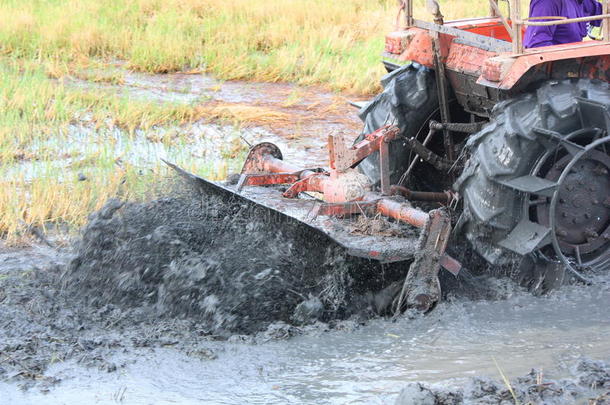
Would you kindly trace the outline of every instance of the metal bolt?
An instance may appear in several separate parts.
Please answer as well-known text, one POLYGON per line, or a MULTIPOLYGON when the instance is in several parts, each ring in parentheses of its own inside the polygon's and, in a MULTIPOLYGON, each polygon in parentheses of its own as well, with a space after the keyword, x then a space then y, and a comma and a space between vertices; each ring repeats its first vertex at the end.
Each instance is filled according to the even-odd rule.
POLYGON ((565 203, 565 199, 561 198, 559 199, 559 203, 564 204, 565 203))
POLYGON ((600 165, 598 165, 593 171, 594 174, 602 176, 602 175, 606 175, 608 174, 608 170, 604 167, 600 165))
POLYGON ((567 236, 567 232, 565 230, 561 229, 557 229, 556 232, 557 236, 561 237, 565 237, 567 236))
POLYGON ((588 238, 598 238, 599 236, 599 234, 593 230, 591 229, 586 229, 584 233, 584 235, 588 238))
POLYGON ((591 217, 592 216, 588 213, 585 213, 584 216, 586 219, 590 219, 591 217))

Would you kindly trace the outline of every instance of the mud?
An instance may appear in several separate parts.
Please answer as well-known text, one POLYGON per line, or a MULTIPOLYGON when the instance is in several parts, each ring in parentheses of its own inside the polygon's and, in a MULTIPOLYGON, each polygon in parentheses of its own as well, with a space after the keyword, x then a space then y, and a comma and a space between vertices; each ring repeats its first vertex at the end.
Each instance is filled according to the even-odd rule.
MULTIPOLYGON (((200 342, 227 339, 252 343, 287 338, 302 332, 303 328, 321 321, 314 329, 334 327, 338 321, 353 317, 371 317, 374 298, 367 289, 355 286, 354 275, 364 273, 363 268, 306 235, 299 239, 284 234, 276 223, 265 222, 265 218, 240 206, 197 194, 181 182, 167 185, 178 190, 164 198, 144 203, 133 203, 111 200, 99 211, 91 214, 88 224, 70 250, 56 252, 50 249, 6 252, 0 275, 0 378, 25 382, 26 386, 38 381, 44 388, 58 379, 43 376, 49 364, 77 358, 80 364, 110 371, 125 365, 107 359, 114 353, 142 347, 176 347, 190 355, 214 358, 213 350, 199 348, 200 342)), ((374 288, 374 277, 364 275, 374 288)))
MULTIPOLYGON (((141 204, 111 201, 92 217, 73 247, 63 249, 37 245, 19 250, 0 248, 0 404, 127 403, 356 403, 511 404, 516 402, 501 375, 505 374, 519 403, 607 403, 610 353, 610 292, 607 275, 600 275, 593 286, 567 285, 545 297, 533 296, 509 279, 510 269, 488 269, 469 250, 454 250, 450 254, 471 266, 457 278, 443 272, 444 300, 430 316, 410 314, 395 320, 377 316, 381 288, 400 277, 390 268, 366 268, 295 230, 257 219, 257 214, 240 206, 203 198, 171 183, 167 197, 141 204)), ((297 126, 246 129, 248 141, 263 139, 289 144, 287 158, 313 165, 323 164, 326 128, 310 119, 326 110, 337 117, 331 130, 351 127, 339 119, 345 110, 333 108, 333 95, 319 95, 318 102, 299 101, 291 106, 285 98, 296 90, 288 85, 251 85, 217 82, 201 76, 181 75, 164 76, 128 75, 121 91, 140 96, 194 102, 207 93, 211 102, 250 103, 287 112, 293 109, 308 132, 294 143, 288 136, 297 126)), ((191 149, 208 159, 232 128, 197 122, 190 136, 205 134, 206 141, 191 149)), ((395 231, 374 219, 354 223, 354 232, 395 231)), ((144 165, 165 153, 154 148, 144 165)), ((125 157, 140 155, 141 148, 135 146, 125 157)))
MULTIPOLYGON (((510 404, 515 403, 501 375, 506 374, 520 403, 589 404, 590 397, 606 404, 610 369, 610 320, 607 315, 610 296, 607 281, 602 278, 593 286, 567 286, 548 297, 535 297, 506 279, 469 277, 466 290, 491 299, 478 301, 463 296, 461 288, 452 287, 448 298, 429 316, 404 316, 395 322, 381 317, 366 321, 361 317, 325 322, 316 321, 327 301, 306 297, 293 298, 285 292, 273 302, 296 304, 289 321, 266 322, 264 330, 247 335, 213 332, 212 318, 182 310, 202 300, 189 301, 187 293, 176 298, 182 304, 158 308, 158 299, 138 295, 133 282, 137 275, 111 277, 102 265, 96 269, 104 274, 94 277, 74 262, 95 246, 108 254, 110 245, 96 244, 95 229, 108 231, 116 214, 128 218, 130 210, 155 217, 154 205, 118 208, 113 202, 94 216, 76 253, 37 246, 24 251, 6 250, 0 257, 0 404, 121 403, 395 403, 449 404, 510 404), (98 222, 110 221, 104 229, 98 222), (81 271, 87 275, 71 279, 81 271), (528 373, 532 366, 539 370, 528 373)), ((174 292, 187 285, 186 293, 195 285, 165 281, 174 292)), ((176 209, 187 219, 194 220, 188 210, 176 209)), ((121 270, 119 256, 111 258, 121 270)), ((249 294, 238 289, 230 295, 249 294)), ((138 249, 123 249, 138 256, 138 249)), ((262 308, 265 303, 257 301, 256 308, 262 308)), ((225 326, 247 325, 237 322, 225 326)))
POLYGON ((103 209, 92 215, 75 250, 75 255, 63 276, 65 289, 84 299, 88 304, 98 307, 111 303, 128 308, 143 308, 154 316, 190 319, 199 323, 205 334, 226 337, 234 333, 252 334, 263 330, 272 322, 308 318, 329 320, 350 315, 349 308, 357 307, 358 295, 351 291, 353 281, 347 259, 334 253, 331 246, 324 246, 301 236, 301 240, 289 237, 277 223, 267 223, 263 215, 236 204, 224 202, 214 197, 185 191, 177 195, 141 204, 109 201, 103 209), (321 307, 314 311, 304 309, 316 306, 321 307))
POLYGON ((396 401, 396 405, 408 405, 412 404, 429 405, 487 404, 512 404, 516 403, 535 404, 576 404, 601 405, 610 404, 610 364, 589 359, 581 359, 571 368, 572 377, 558 380, 545 378, 543 371, 533 369, 527 374, 511 380, 506 379, 502 381, 490 378, 476 377, 471 378, 464 383, 462 387, 452 388, 438 384, 434 385, 415 383, 408 384, 400 393, 396 401))
POLYGON ((240 81, 219 81, 207 75, 178 73, 157 75, 121 70, 125 79, 120 83, 94 83, 85 80, 65 79, 67 85, 90 89, 99 88, 133 98, 195 105, 207 112, 211 119, 201 122, 194 126, 186 125, 180 129, 181 134, 192 134, 193 139, 204 143, 201 153, 205 157, 219 147, 226 140, 209 133, 209 126, 226 137, 237 130, 247 142, 254 144, 264 140, 276 143, 284 154, 285 159, 307 167, 327 166, 327 138, 330 133, 343 133, 350 139, 360 132, 362 124, 357 115, 358 110, 348 104, 348 100, 363 101, 363 96, 345 96, 314 87, 305 88, 286 83, 256 83, 240 81), (260 112, 250 117, 242 115, 243 108, 260 112), (217 126, 213 119, 216 114, 224 120, 226 125, 217 126))
MULTIPOLYGON (((7 250, 0 257, 0 404, 85 402, 146 404, 151 403, 389 403, 415 395, 413 386, 437 403, 514 404, 499 374, 506 373, 522 403, 585 403, 590 398, 605 399, 610 353, 610 326, 606 308, 610 303, 610 291, 603 277, 595 286, 567 286, 548 297, 534 297, 507 279, 467 277, 462 285, 449 286, 449 295, 430 316, 406 316, 395 322, 381 317, 367 321, 359 317, 320 323, 329 301, 309 296, 294 298, 284 290, 273 302, 292 305, 292 310, 274 312, 258 325, 263 329, 248 335, 231 331, 227 328, 252 328, 254 323, 230 319, 217 328, 213 314, 196 314, 191 311, 207 301, 190 296, 202 266, 182 267, 188 275, 176 282, 166 260, 159 260, 164 249, 175 249, 186 257, 197 257, 196 246, 185 247, 185 235, 174 235, 163 242, 144 242, 140 235, 129 242, 112 239, 128 235, 119 228, 143 231, 148 221, 130 216, 136 213, 167 227, 154 206, 179 204, 170 199, 141 206, 110 204, 93 216, 76 251, 58 251, 42 246, 23 251, 7 250), (141 292, 155 290, 141 285, 144 272, 126 273, 121 261, 141 259, 167 267, 169 278, 159 283, 174 293, 145 296, 141 292), (80 267, 78 260, 86 256, 100 265, 80 267), (473 302, 464 292, 491 299, 473 302), (136 256, 108 255, 114 248, 136 256), (139 250, 143 243, 154 243, 152 251, 139 250), (288 321, 268 322, 279 315, 289 317, 288 321), (544 368, 541 372, 527 374, 530 367, 544 368), (99 232, 115 235, 100 240, 99 232), (607 361, 582 360, 581 355, 607 361), (145 258, 143 252, 154 253, 155 259, 145 258), (94 269, 102 274, 88 274, 94 269)), ((236 287, 223 291, 229 301, 218 300, 219 314, 225 314, 226 306, 258 293, 236 287)), ((185 223, 195 222, 199 213, 188 212, 196 206, 182 204, 169 211, 181 214, 185 223)), ((261 308, 272 311, 261 296, 253 308, 240 310, 244 316, 261 308)), ((234 281, 230 273, 224 276, 229 283, 234 281)), ((210 250, 208 256, 222 257, 210 250)), ((263 295, 272 289, 263 286, 263 295)), ((286 288, 278 280, 276 288, 286 288)))

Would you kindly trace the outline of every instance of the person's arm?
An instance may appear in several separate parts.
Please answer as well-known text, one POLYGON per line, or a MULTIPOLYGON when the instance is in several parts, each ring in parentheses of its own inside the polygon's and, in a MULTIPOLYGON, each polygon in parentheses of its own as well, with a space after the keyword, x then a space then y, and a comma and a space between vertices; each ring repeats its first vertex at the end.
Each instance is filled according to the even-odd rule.
MULTIPOLYGON (((528 26, 525 34, 524 43, 527 48, 531 48, 545 46, 554 45, 553 38, 557 25, 551 25, 549 26, 528 26)), ((535 17, 561 16, 559 3, 555 0, 532 0, 530 4, 530 14, 529 12, 530 21, 549 21, 547 20, 536 20, 535 17)))
MULTIPOLYGON (((583 0, 582 5, 585 16, 591 16, 598 15, 602 14, 602 5, 596 0, 583 0)), ((602 20, 596 20, 590 22, 591 25, 600 27, 602 20)))

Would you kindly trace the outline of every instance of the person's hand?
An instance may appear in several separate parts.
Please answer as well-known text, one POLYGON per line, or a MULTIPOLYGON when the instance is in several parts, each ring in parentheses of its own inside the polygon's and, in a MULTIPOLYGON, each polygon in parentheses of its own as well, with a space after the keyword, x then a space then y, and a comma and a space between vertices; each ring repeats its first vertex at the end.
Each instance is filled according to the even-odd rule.
POLYGON ((598 41, 603 39, 603 35, 602 32, 601 27, 594 26, 590 24, 588 24, 587 31, 587 35, 590 39, 594 40, 598 40, 598 41))

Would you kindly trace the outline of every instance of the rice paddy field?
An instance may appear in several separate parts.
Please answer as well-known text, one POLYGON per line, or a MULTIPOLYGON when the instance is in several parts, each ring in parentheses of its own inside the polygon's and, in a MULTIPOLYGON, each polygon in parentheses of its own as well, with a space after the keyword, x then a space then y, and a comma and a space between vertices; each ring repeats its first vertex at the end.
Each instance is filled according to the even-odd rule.
MULTIPOLYGON (((169 173, 157 157, 164 157, 210 178, 221 178, 238 167, 247 147, 241 140, 243 129, 295 121, 288 108, 302 99, 312 97, 312 87, 325 94, 324 109, 310 107, 299 119, 325 126, 325 115, 341 115, 343 110, 337 105, 343 96, 366 97, 378 91, 383 68, 379 61, 385 33, 394 29, 398 4, 392 0, 231 0, 0 0, 0 236, 12 244, 26 243, 33 230, 60 229, 68 234, 86 221, 88 213, 102 205, 107 198, 144 199, 159 191, 158 183, 169 173), (282 108, 268 108, 260 103, 228 102, 221 106, 211 100, 208 93, 220 90, 223 84, 235 80, 294 84, 278 93, 282 108), (147 91, 146 80, 156 76, 158 80, 177 71, 183 77, 214 78, 200 95, 191 89, 172 89, 172 97, 156 97, 154 91, 147 91), (210 135, 210 128, 223 129, 223 142, 210 153, 194 153, 210 135), (126 84, 139 91, 122 91, 126 84)), ((468 1, 440 1, 446 19, 487 15, 486 2, 468 1)), ((417 1, 418 16, 426 17, 422 0, 417 1)))

